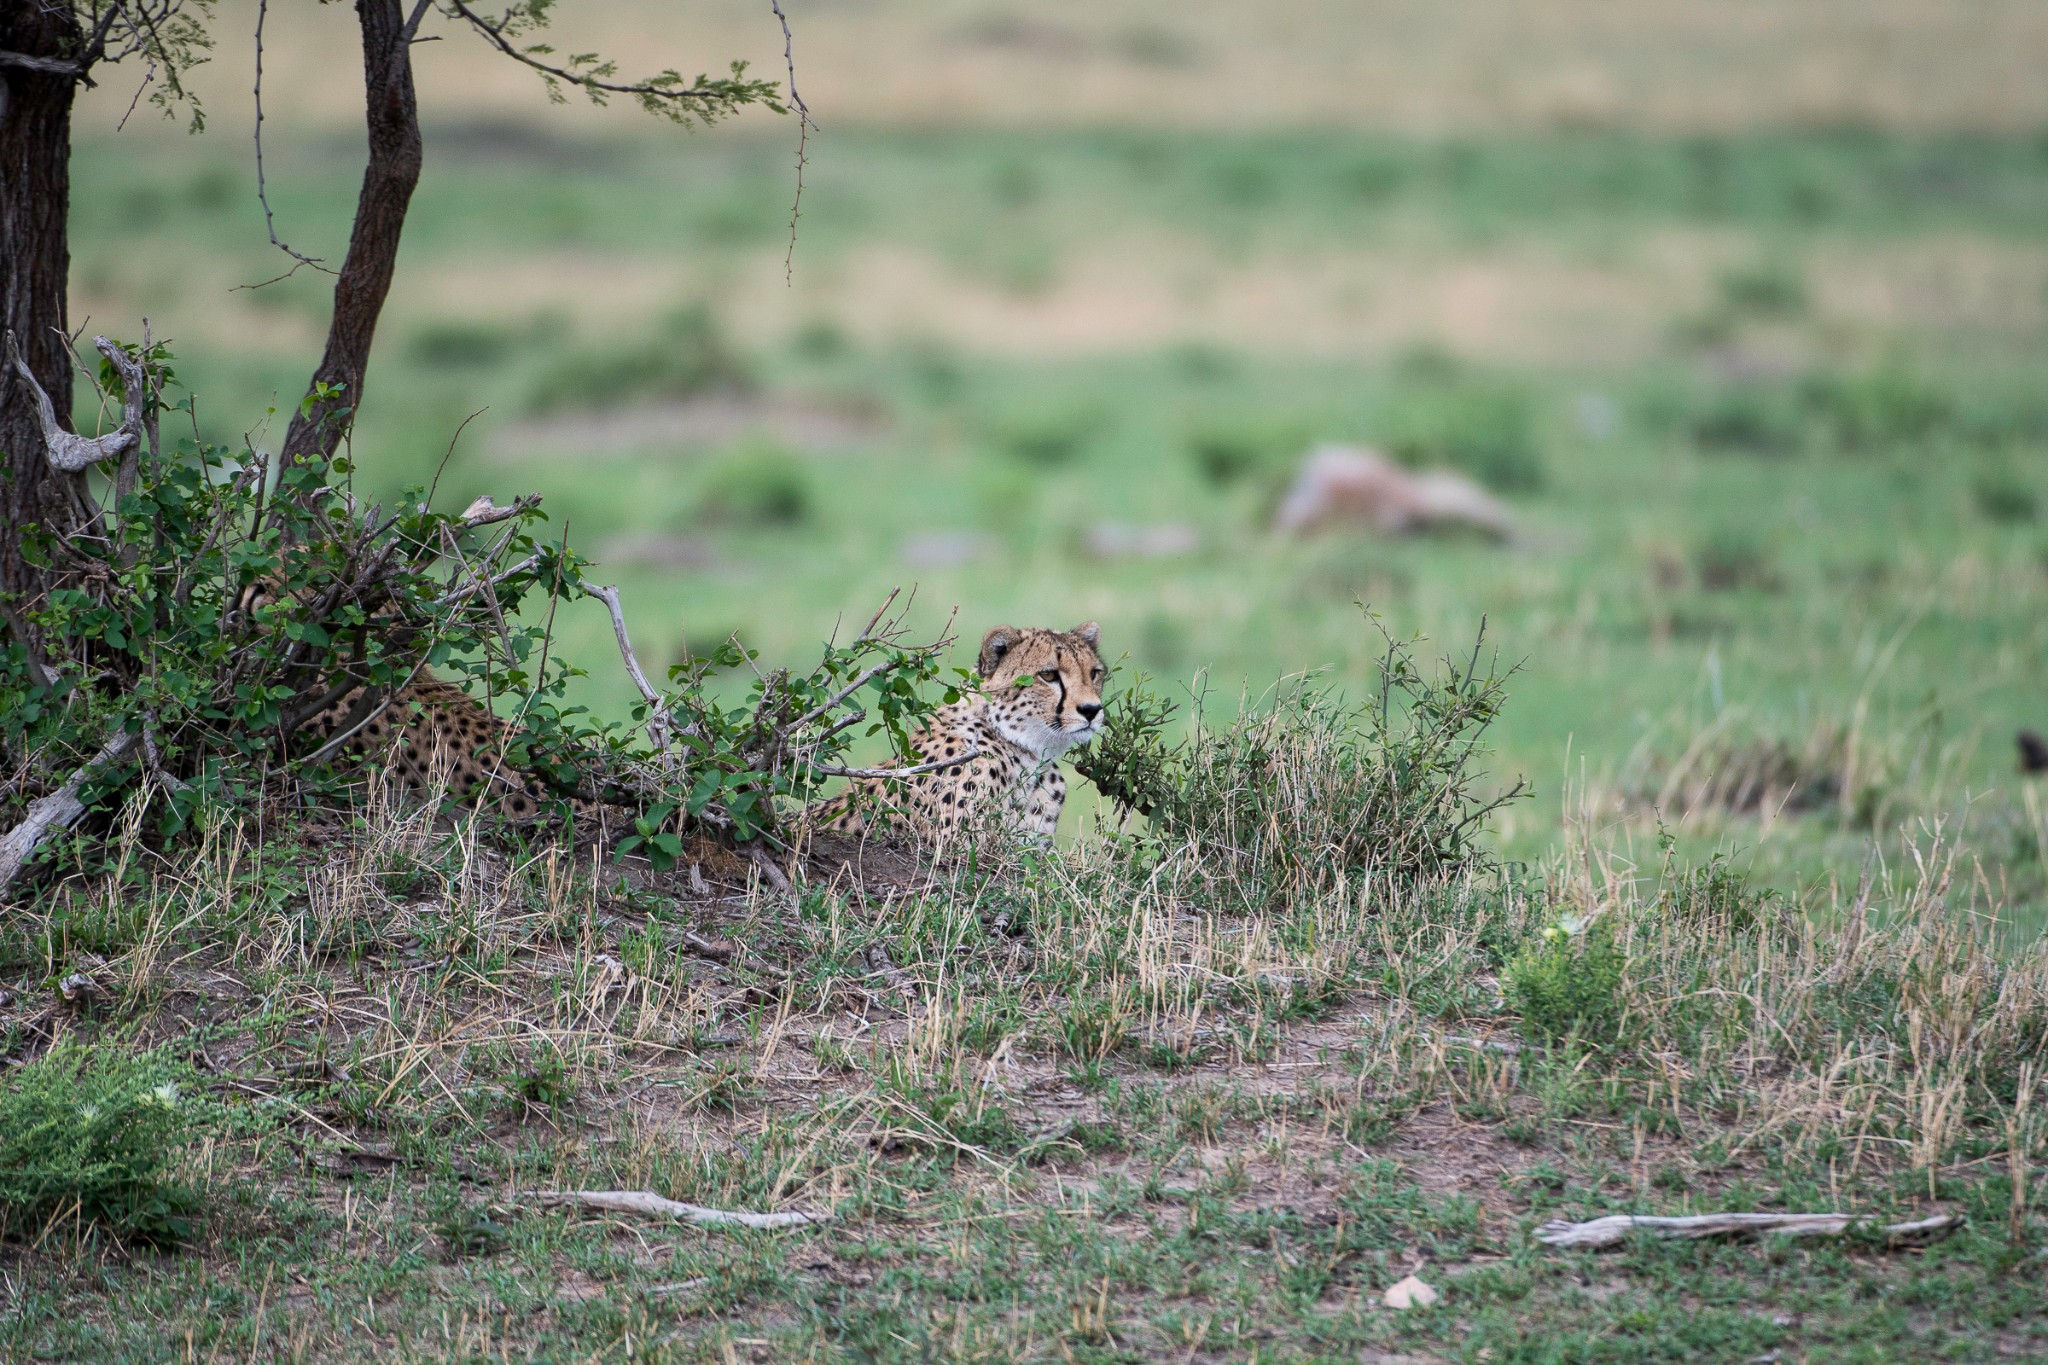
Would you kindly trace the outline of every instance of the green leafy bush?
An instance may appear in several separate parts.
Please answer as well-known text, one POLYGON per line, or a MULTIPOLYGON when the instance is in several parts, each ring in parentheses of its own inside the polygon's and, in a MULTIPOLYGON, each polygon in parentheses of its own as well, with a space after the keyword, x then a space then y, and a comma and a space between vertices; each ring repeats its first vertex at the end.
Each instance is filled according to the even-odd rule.
POLYGON ((1188 456, 1199 474, 1210 485, 1221 488, 1277 473, 1287 461, 1298 457, 1311 443, 1311 432, 1297 423, 1254 424, 1238 423, 1202 426, 1190 434, 1187 443, 1188 456))
POLYGON ((1554 1042, 1573 1037, 1587 1043, 1608 1045, 1619 1041, 1624 1012, 1622 985, 1628 959, 1615 940, 1612 924, 1604 918, 1589 923, 1563 922, 1548 926, 1507 965, 1504 982, 1509 1005, 1519 1013, 1526 1036, 1539 1041, 1554 1042))
POLYGON ((195 1132, 194 1114, 177 1089, 178 1069, 155 1055, 135 1056, 108 1048, 61 1045, 8 1073, 0 1084, 0 1231, 16 1236, 34 1236, 53 1219, 71 1222, 125 1239, 155 1242, 176 1241, 189 1233, 197 1197, 175 1177, 174 1166, 195 1132))
POLYGON ((1151 817, 1140 842, 1196 843, 1218 879, 1247 905, 1303 899, 1368 873, 1410 882, 1488 867, 1490 856, 1479 841, 1491 813, 1527 792, 1523 782, 1492 794, 1482 788, 1482 739, 1504 700, 1505 675, 1492 665, 1480 670, 1481 641, 1463 664, 1448 659, 1435 679, 1416 670, 1411 645, 1388 638, 1378 695, 1360 704, 1307 679, 1294 679, 1223 726, 1212 726, 1198 714, 1186 737, 1169 742, 1166 730, 1177 708, 1152 692, 1143 678, 1110 702, 1107 728, 1076 762, 1076 768, 1124 810, 1151 817))
POLYGON ((580 795, 737 841, 775 837, 784 799, 804 800, 835 766, 863 720, 906 752, 941 642, 905 649, 900 618, 880 614, 853 644, 829 648, 809 671, 779 670, 757 680, 750 700, 728 706, 706 690, 709 671, 747 657, 735 643, 670 669, 672 687, 623 721, 598 723, 561 700, 573 667, 548 645, 554 608, 587 595, 581 560, 562 541, 546 538, 537 496, 502 509, 482 500, 460 515, 433 510, 426 490, 410 489, 393 509, 359 507, 348 489, 349 462, 306 459, 275 470, 253 451, 155 441, 159 394, 176 380, 163 348, 119 352, 149 435, 115 474, 89 476, 90 533, 58 538, 32 527, 24 541, 26 557, 49 570, 42 597, 13 603, 0 638, 0 820, 11 825, 23 806, 75 780, 91 821, 103 821, 137 784, 157 789, 149 807, 158 837, 176 836, 202 807, 251 807, 286 795, 338 754, 305 731, 309 719, 343 700, 362 724, 428 669, 482 697, 516 699, 519 719, 504 733, 503 759, 561 802, 580 795))

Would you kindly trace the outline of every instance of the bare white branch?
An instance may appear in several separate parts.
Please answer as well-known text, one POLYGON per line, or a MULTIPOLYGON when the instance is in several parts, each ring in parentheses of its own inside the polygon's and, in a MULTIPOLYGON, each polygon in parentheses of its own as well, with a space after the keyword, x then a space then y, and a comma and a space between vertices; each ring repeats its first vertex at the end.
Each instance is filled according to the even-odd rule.
POLYGON ((121 760, 136 744, 139 736, 125 731, 112 737, 93 758, 76 770, 58 790, 31 803, 25 817, 0 839, 0 894, 4 892, 44 840, 74 823, 88 809, 78 794, 84 785, 121 760))
POLYGON ((541 1191, 534 1196, 543 1204, 558 1205, 565 1204, 616 1212, 671 1218, 703 1225, 732 1225, 756 1228, 773 1228, 810 1225, 830 1220, 830 1213, 813 1214, 797 1212, 766 1213, 721 1210, 667 1199, 648 1191, 541 1191))
POLYGON ((103 460, 120 455, 138 441, 136 434, 124 428, 97 438, 88 438, 66 431, 60 426, 51 400, 23 359, 13 333, 9 331, 6 337, 7 358, 35 399, 50 464, 61 473, 76 474, 103 460))
POLYGON ((623 614, 621 599, 616 586, 584 584, 584 592, 608 605, 618 645, 628 673, 650 709, 647 730, 649 739, 658 751, 667 749, 670 738, 670 728, 662 699, 649 682, 632 648, 623 614))
MULTIPOLYGON (((1875 1226, 1866 1216, 1836 1213, 1810 1214, 1755 1213, 1751 1212, 1670 1217, 1613 1215, 1578 1223, 1562 1220, 1548 1221, 1533 1234, 1545 1245, 1568 1248, 1604 1248, 1619 1245, 1637 1230, 1658 1238, 1689 1239, 1728 1235, 1840 1236, 1855 1226, 1875 1226)), ((1889 1246, 1917 1245, 1944 1235, 1966 1221, 1959 1215, 1942 1215, 1920 1220, 1876 1227, 1889 1246)))

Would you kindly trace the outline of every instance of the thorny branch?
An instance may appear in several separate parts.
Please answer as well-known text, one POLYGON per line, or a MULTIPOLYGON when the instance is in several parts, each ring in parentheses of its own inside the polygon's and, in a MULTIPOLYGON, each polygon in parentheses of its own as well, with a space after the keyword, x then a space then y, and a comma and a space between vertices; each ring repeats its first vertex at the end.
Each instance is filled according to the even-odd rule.
POLYGON ((793 287, 793 256, 796 245, 801 199, 804 187, 803 176, 807 161, 807 133, 816 126, 805 102, 797 89, 793 58, 793 43, 789 25, 779 0, 770 0, 771 6, 782 28, 790 105, 796 110, 799 118, 799 143, 795 161, 796 185, 791 211, 789 245, 785 259, 786 287, 793 287))
POLYGON ((275 230, 273 211, 267 199, 263 143, 263 124, 265 120, 262 100, 264 46, 263 39, 268 0, 259 0, 254 37, 254 138, 257 193, 264 215, 266 228, 271 244, 293 258, 295 263, 291 270, 262 284, 275 283, 288 278, 304 265, 331 274, 336 273, 319 259, 302 254, 280 239, 275 230))

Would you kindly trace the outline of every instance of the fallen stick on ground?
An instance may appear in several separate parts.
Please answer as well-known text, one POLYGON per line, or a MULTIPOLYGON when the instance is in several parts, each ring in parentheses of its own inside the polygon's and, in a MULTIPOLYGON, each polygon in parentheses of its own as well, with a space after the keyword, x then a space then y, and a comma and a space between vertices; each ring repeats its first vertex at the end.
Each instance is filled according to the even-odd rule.
MULTIPOLYGON (((1845 1214, 1719 1213, 1676 1217, 1612 1215, 1579 1223, 1559 1219, 1544 1224, 1533 1234, 1540 1243, 1568 1248, 1604 1248, 1620 1244, 1635 1230, 1657 1237, 1687 1239, 1724 1235, 1775 1234, 1789 1236, 1838 1236, 1859 1225, 1872 1225, 1869 1217, 1845 1214)), ((1889 1246, 1920 1245, 1946 1234, 1966 1221, 1961 1215, 1944 1215, 1877 1227, 1889 1246)))
POLYGON ((540 1191, 536 1197, 544 1204, 571 1204, 610 1211, 673 1218, 705 1225, 735 1225, 759 1228, 770 1228, 807 1225, 829 1220, 832 1215, 794 1212, 766 1213, 721 1210, 670 1200, 648 1191, 540 1191))

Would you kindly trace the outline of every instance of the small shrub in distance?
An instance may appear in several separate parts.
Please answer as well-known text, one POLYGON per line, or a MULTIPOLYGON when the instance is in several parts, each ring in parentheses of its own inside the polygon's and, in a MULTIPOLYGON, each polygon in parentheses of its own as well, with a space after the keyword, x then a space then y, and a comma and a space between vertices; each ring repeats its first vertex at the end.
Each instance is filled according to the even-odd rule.
POLYGON ((190 1113, 183 1112, 172 1066, 152 1055, 135 1056, 109 1048, 62 1045, 11 1072, 0 1086, 0 1230, 15 1236, 35 1236, 54 1218, 128 1239, 167 1243, 187 1235, 196 1195, 175 1178, 173 1169, 194 1128, 190 1113))
POLYGON ((1722 304, 1732 312, 1747 316, 1780 318, 1797 316, 1806 310, 1809 300, 1805 279, 1798 270, 1783 262, 1761 262, 1725 272, 1718 281, 1722 304))
POLYGON ((1947 391, 1905 370, 1888 366, 1852 374, 1825 372, 1812 376, 1801 387, 1801 397, 1808 409, 1819 418, 1836 446, 1849 452, 1879 449, 1889 445, 1925 440, 1953 427, 1960 416, 1955 401, 1947 391))
POLYGON ((1506 999, 1521 1017, 1524 1033, 1536 1041, 1557 1042, 1574 1037, 1585 1043, 1608 1045, 1619 1041, 1624 1005, 1621 990, 1627 960, 1607 920, 1599 919, 1586 926, 1567 922, 1550 925, 1508 963, 1505 975, 1506 999))
POLYGON ((746 388, 751 375, 709 310, 694 305, 671 314, 654 336, 634 345, 614 345, 571 351, 539 376, 529 394, 529 405, 537 411, 601 408, 615 403, 686 398, 713 390, 746 388))
POLYGON ((504 362, 516 348, 521 340, 503 325, 469 321, 444 321, 421 326, 405 346, 408 358, 422 366, 449 369, 486 367, 504 362))
POLYGON ((1728 526, 1714 529, 1701 541, 1694 555, 1701 587, 1710 591, 1729 591, 1747 589, 1774 591, 1783 585, 1772 566, 1769 550, 1754 534, 1743 528, 1728 526))
POLYGON ((1796 453, 1806 442, 1806 420, 1796 400, 1782 389, 1759 385, 1738 385, 1709 396, 1688 420, 1688 435, 1702 450, 1775 457, 1796 453))
POLYGON ((785 527, 803 523, 812 513, 812 496, 807 472, 801 462, 783 450, 762 448, 734 455, 710 471, 698 505, 699 516, 711 521, 754 527, 785 527))
POLYGON ((1199 475, 1212 486, 1222 488, 1277 471, 1282 464, 1311 445, 1311 432, 1291 425, 1206 425, 1189 434, 1187 445, 1188 455, 1199 475))
POLYGON ((2010 464, 1995 464, 1981 467, 1973 478, 1971 489, 1977 510, 1989 520, 2008 523, 2026 523, 2035 520, 2040 510, 2040 498, 2035 486, 2010 464))
POLYGON ((1014 418, 1000 424, 993 435, 997 445, 1007 454, 1023 464, 1039 468, 1055 468, 1073 463, 1086 449, 1102 422, 1101 415, 1085 410, 1076 409, 1014 418))

